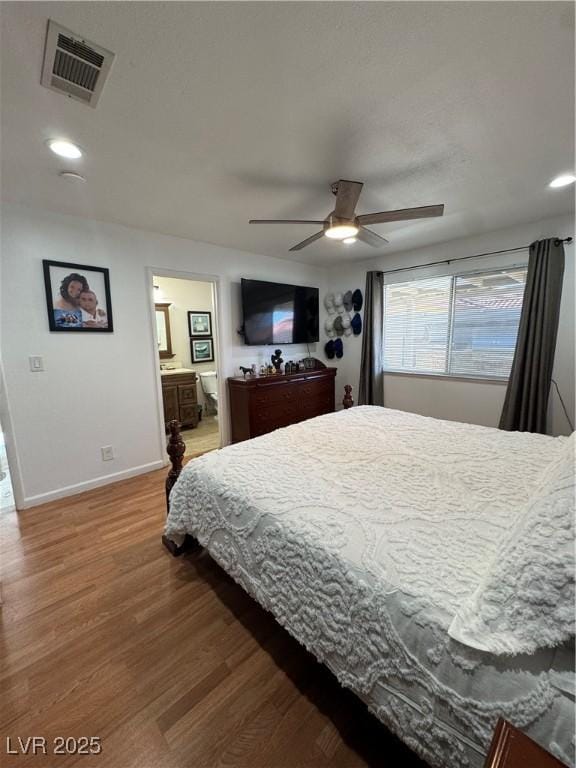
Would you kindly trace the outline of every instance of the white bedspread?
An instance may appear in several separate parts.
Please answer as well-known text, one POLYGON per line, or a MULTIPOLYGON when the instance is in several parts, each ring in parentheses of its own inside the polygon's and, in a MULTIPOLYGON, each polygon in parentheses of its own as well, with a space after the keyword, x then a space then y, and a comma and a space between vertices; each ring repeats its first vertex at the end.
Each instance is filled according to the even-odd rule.
POLYGON ((500 539, 513 523, 547 463, 556 458, 564 438, 515 433, 432 419, 384 408, 360 407, 320 417, 201 457, 187 464, 172 493, 166 535, 193 534, 219 564, 323 663, 331 668, 342 684, 356 692, 391 730, 434 766, 482 766, 498 715, 503 715, 568 764, 574 765, 574 700, 565 689, 573 654, 570 648, 553 649, 526 656, 498 657, 469 648, 449 638, 447 630, 459 604, 479 583, 500 539))

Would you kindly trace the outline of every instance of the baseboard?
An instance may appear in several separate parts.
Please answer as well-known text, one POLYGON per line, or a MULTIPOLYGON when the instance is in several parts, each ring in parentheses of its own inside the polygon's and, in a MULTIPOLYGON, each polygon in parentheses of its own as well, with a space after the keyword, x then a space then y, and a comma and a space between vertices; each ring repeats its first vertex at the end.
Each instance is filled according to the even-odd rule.
POLYGON ((126 470, 99 477, 91 480, 67 486, 45 493, 29 497, 25 496, 23 502, 18 508, 25 509, 62 498, 82 493, 89 490, 114 483, 156 470, 161 469, 166 466, 165 461, 155 461, 126 470))

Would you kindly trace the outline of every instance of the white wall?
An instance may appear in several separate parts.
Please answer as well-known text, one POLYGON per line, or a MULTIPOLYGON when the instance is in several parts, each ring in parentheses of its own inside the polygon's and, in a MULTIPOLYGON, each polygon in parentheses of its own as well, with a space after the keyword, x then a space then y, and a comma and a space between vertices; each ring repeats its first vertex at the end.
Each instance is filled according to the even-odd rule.
MULTIPOLYGON (((238 374, 238 365, 267 360, 273 348, 246 347, 236 332, 240 324, 240 276, 317 286, 324 293, 323 271, 315 267, 104 223, 4 205, 2 212, 2 254, 1 343, 7 396, 19 463, 11 461, 18 506, 27 506, 159 466, 165 462, 157 395, 158 363, 152 340, 153 292, 148 267, 219 277, 218 313, 221 347, 221 369, 223 377, 238 374), (83 334, 50 333, 48 328, 41 259, 109 267, 115 333, 83 334), (28 355, 43 355, 45 372, 30 373, 28 355), (113 445, 115 460, 102 463, 100 446, 113 445)), ((305 346, 292 345, 285 350, 295 357, 305 356, 305 346)), ((223 425, 226 441, 228 429, 227 419, 223 425)))
MULTIPOLYGON (((384 377, 384 397, 386 406, 430 416, 497 427, 504 399, 506 386, 502 383, 460 380, 425 376, 389 374, 384 377)), ((364 292, 366 271, 377 269, 386 270, 520 246, 545 237, 574 235, 574 222, 571 216, 563 216, 471 238, 464 238, 425 248, 375 258, 331 270, 328 281, 330 291, 344 291, 360 287, 364 292)), ((575 353, 574 243, 565 246, 566 264, 561 307, 559 332, 555 360, 554 375, 574 424, 575 387, 574 383, 575 353)), ((344 357, 338 362, 337 394, 347 382, 352 385, 357 400, 362 341, 358 338, 344 339, 344 357)), ((568 434, 570 430, 554 389, 550 398, 549 426, 551 434, 568 434)), ((518 254, 495 256, 472 262, 477 266, 496 267, 517 262, 518 254)), ((423 270, 417 274, 424 275, 428 273, 423 270)), ((327 341, 322 332, 321 341, 327 341)), ((470 261, 461 263, 470 266, 470 261)))
POLYGON ((205 399, 200 382, 199 373, 216 370, 218 363, 216 349, 216 337, 214 319, 213 284, 209 282, 204 282, 179 278, 154 276, 154 284, 159 287, 154 294, 155 302, 170 303, 169 312, 173 358, 157 361, 161 363, 172 364, 179 361, 183 367, 196 371, 198 375, 197 387, 198 391, 198 402, 205 406, 205 399), (214 362, 200 363, 192 363, 188 319, 188 311, 210 312, 212 317, 212 326, 214 346, 214 362))

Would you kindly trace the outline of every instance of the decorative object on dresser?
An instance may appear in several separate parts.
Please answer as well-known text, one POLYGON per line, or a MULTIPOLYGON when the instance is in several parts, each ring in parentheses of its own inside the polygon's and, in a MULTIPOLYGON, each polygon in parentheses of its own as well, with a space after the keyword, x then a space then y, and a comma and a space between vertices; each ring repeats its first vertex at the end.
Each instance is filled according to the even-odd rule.
POLYGON ((326 365, 320 360, 316 358, 312 357, 306 357, 301 361, 303 365, 305 370, 312 370, 325 369, 326 365))
POLYGON ((232 442, 237 443, 313 417, 335 411, 335 382, 336 368, 325 368, 316 370, 289 374, 246 378, 234 377, 228 379, 232 435, 232 442))
POLYGON ((500 718, 496 726, 485 768, 566 768, 565 764, 552 755, 506 720, 500 718))
POLYGON ((163 372, 161 376, 164 414, 164 418, 167 432, 170 422, 177 420, 183 428, 195 428, 198 423, 197 377, 195 372, 190 370, 179 370, 179 372, 163 372))
POLYGON ((276 349, 274 354, 271 355, 271 361, 277 373, 281 373, 281 367, 283 360, 281 356, 283 352, 279 349, 276 349))

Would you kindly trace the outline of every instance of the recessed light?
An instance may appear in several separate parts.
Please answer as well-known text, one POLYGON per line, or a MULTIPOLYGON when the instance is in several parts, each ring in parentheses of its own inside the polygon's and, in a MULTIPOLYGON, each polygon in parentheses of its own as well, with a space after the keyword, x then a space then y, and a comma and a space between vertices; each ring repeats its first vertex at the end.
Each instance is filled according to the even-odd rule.
POLYGON ((82 156, 82 152, 78 146, 69 141, 57 139, 52 139, 47 142, 47 144, 50 150, 59 156, 69 159, 77 159, 82 156))
POLYGON ((343 243, 348 245, 353 244, 357 242, 357 238, 355 237, 347 237, 342 241, 343 243))
POLYGON ((58 173, 60 177, 70 181, 82 182, 86 182, 86 178, 80 174, 75 172, 69 171, 62 171, 58 173))
POLYGON ((576 176, 569 174, 565 174, 557 177, 552 180, 548 185, 553 188, 558 188, 570 185, 576 181, 576 176))

